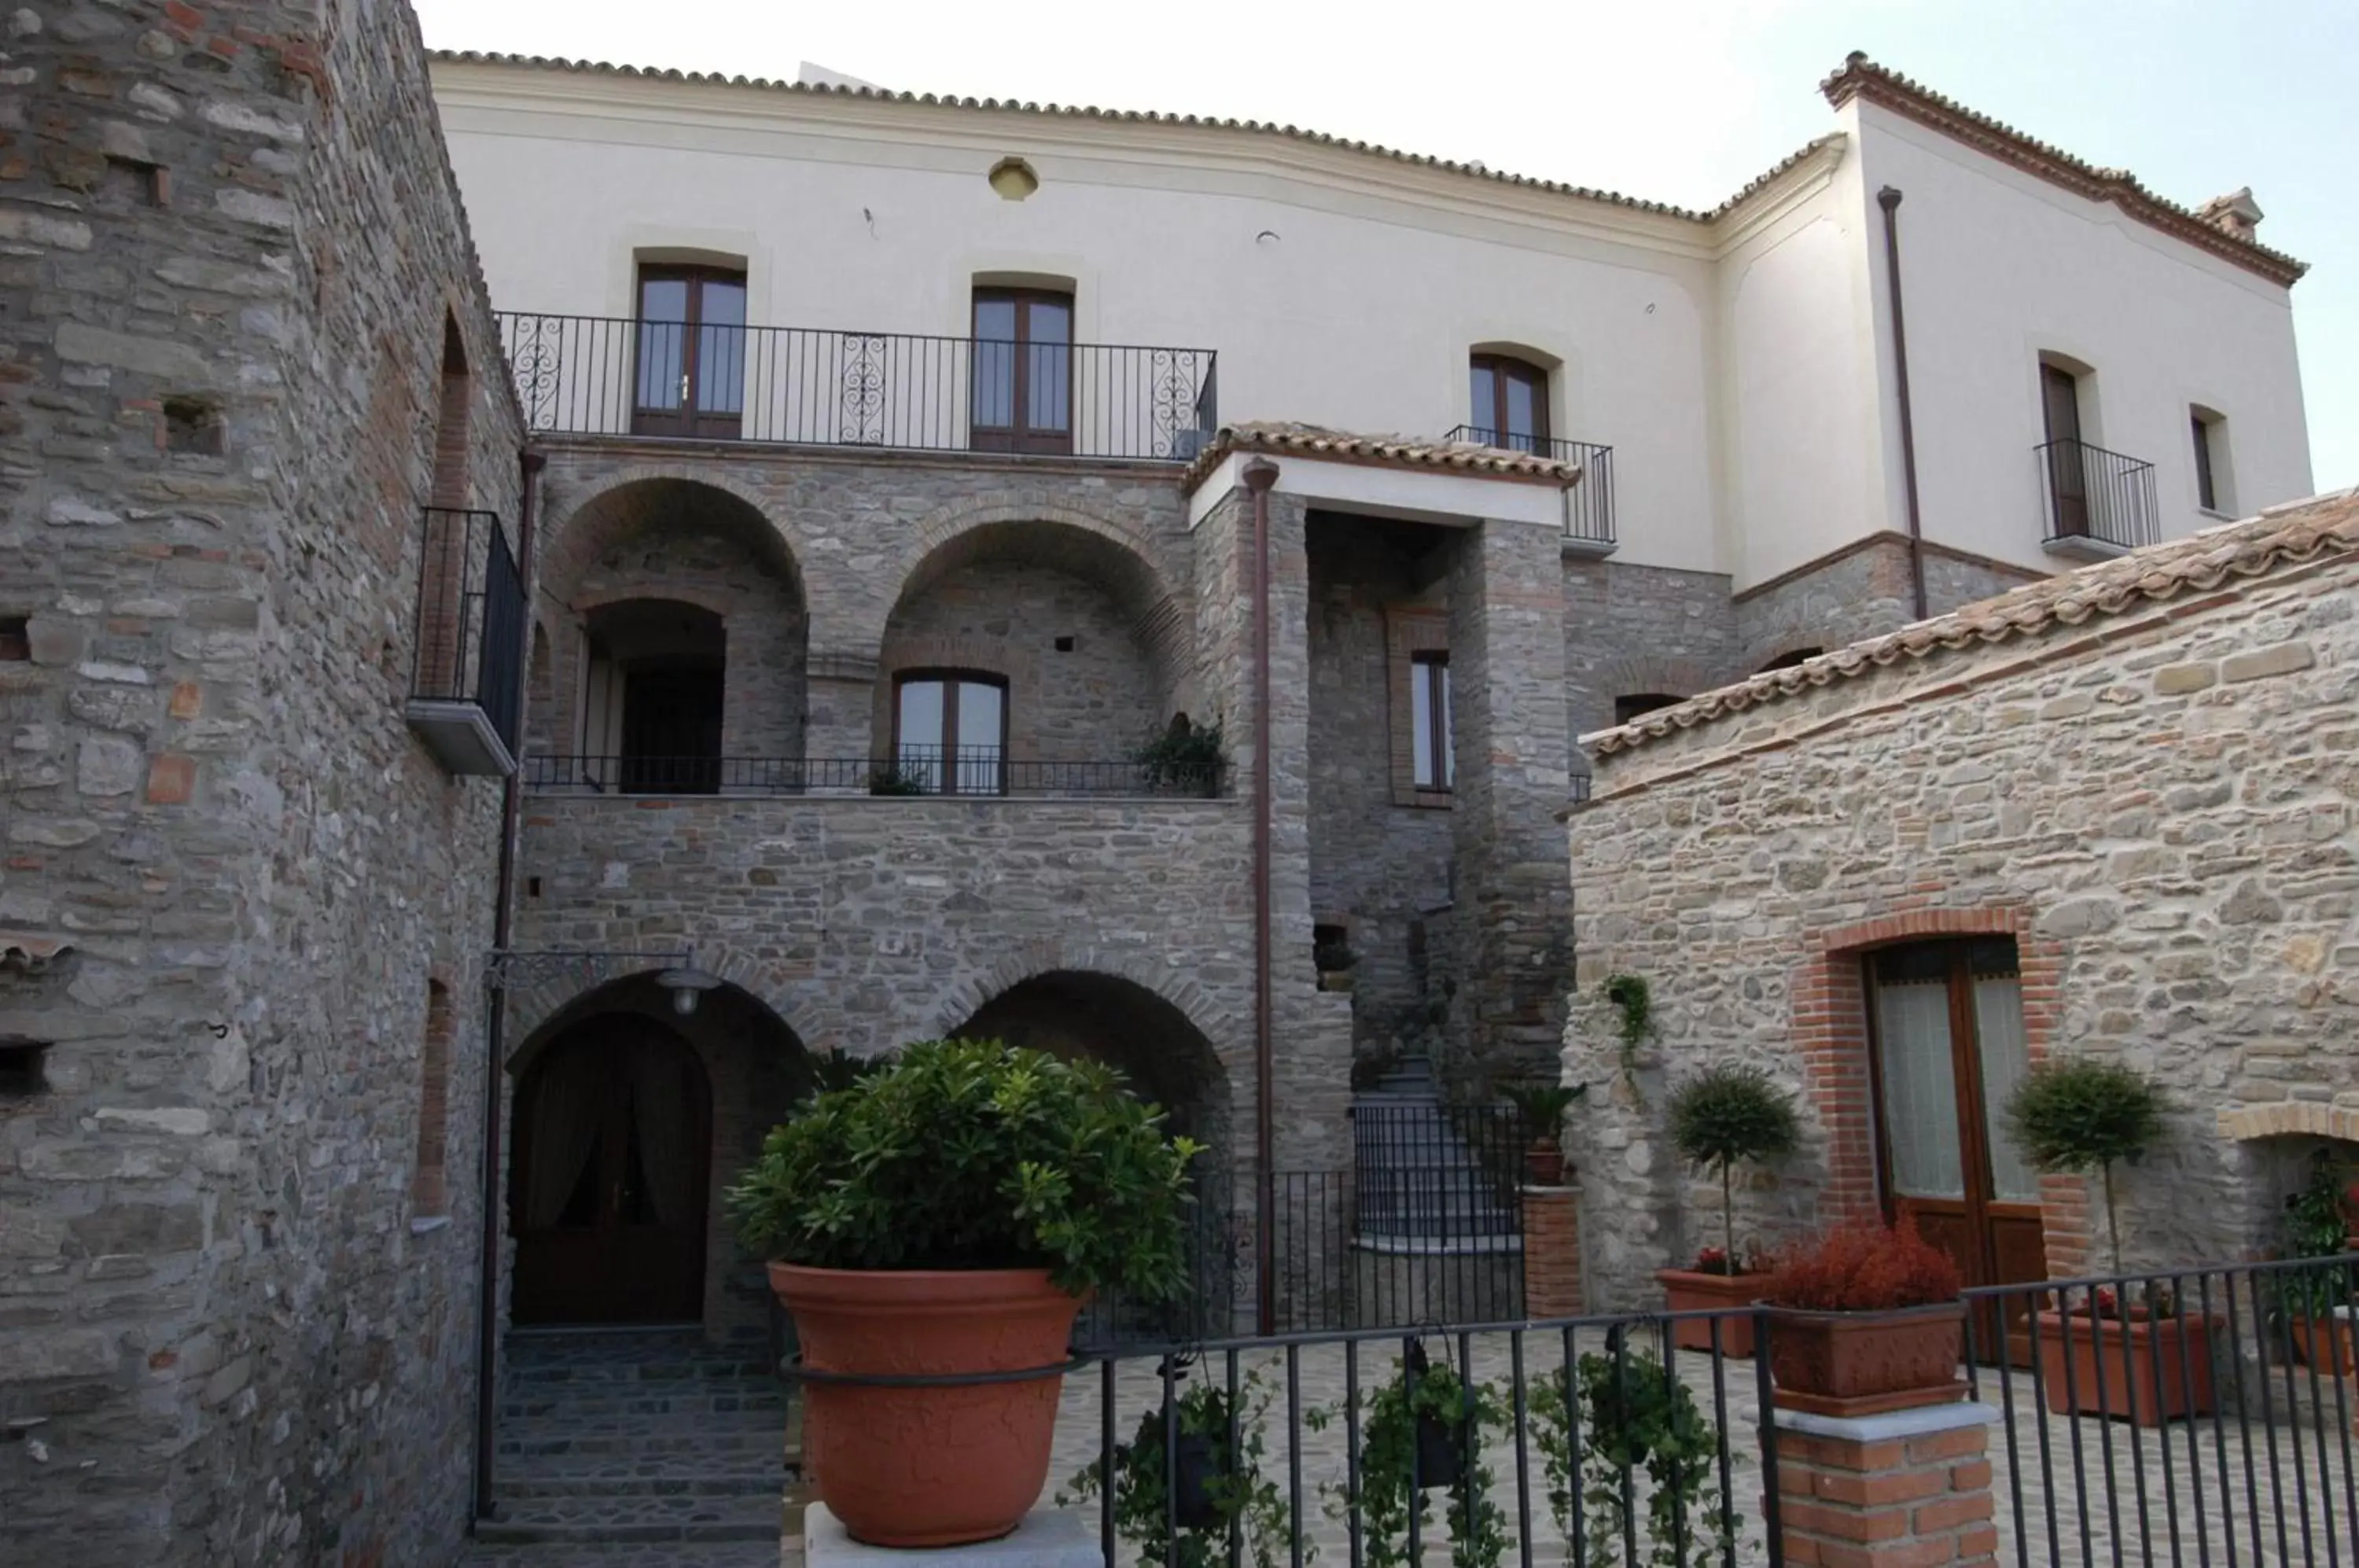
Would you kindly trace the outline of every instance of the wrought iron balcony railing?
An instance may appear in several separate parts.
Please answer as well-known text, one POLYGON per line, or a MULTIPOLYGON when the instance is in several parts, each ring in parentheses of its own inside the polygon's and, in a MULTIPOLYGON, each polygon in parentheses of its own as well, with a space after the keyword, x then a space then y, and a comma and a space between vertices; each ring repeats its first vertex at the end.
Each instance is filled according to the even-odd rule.
POLYGON ((1445 433, 1443 441, 1473 443, 1581 464, 1583 471, 1581 483, 1567 494, 1566 538, 1577 543, 1609 549, 1616 543, 1612 447, 1601 444, 1519 435, 1462 423, 1445 433))
POLYGON ((2155 542, 2159 537, 2154 464, 2098 448, 2074 439, 2048 441, 2035 449, 2040 476, 2047 543, 2061 547, 2090 544, 2125 550, 2155 542))
POLYGON ((521 579, 500 518, 494 511, 424 507, 413 680, 406 712, 409 724, 453 773, 505 775, 514 771, 520 706, 525 603, 521 579))
POLYGON ((739 326, 505 312, 499 325, 529 427, 536 432, 669 437, 718 441, 1184 462, 1193 459, 1216 427, 1214 352, 1208 349, 1020 342, 813 329, 739 326))
POLYGON ((880 796, 1179 798, 1213 799, 1226 793, 1226 768, 1123 761, 1012 760, 979 751, 952 762, 905 755, 899 762, 877 758, 836 759, 766 757, 528 756, 523 762, 526 785, 537 790, 596 795, 731 795, 862 794, 880 796))

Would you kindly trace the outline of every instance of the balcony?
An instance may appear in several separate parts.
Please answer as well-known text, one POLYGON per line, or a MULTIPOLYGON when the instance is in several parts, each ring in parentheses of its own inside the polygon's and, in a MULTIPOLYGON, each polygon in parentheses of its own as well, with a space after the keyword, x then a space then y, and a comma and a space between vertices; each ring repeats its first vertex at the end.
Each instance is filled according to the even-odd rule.
POLYGON ((424 507, 413 679, 405 713, 410 725, 449 770, 455 775, 507 776, 516 767, 525 604, 520 577, 499 517, 494 512, 424 507))
POLYGON ((1445 433, 1444 441, 1471 443, 1579 464, 1582 470, 1582 481, 1566 494, 1565 542, 1574 549, 1599 555, 1610 553, 1617 545, 1614 518, 1612 447, 1597 443, 1534 438, 1462 423, 1445 433))
POLYGON ((1227 768, 1119 761, 1012 760, 981 748, 951 761, 905 748, 899 762, 875 758, 834 759, 768 757, 529 756, 523 761, 525 786, 538 792, 583 795, 733 796, 856 795, 986 800, 1022 797, 1048 799, 1218 799, 1226 793, 1227 768))
POLYGON ((2083 560, 2106 559, 2157 541, 2159 537, 2154 464, 2066 438, 2049 441, 2034 448, 2040 479, 2045 531, 2044 548, 2055 554, 2083 560))
POLYGON ((753 327, 503 312, 499 328, 532 432, 1180 463, 1191 461, 1217 426, 1213 350, 1034 343, 795 328, 753 327))

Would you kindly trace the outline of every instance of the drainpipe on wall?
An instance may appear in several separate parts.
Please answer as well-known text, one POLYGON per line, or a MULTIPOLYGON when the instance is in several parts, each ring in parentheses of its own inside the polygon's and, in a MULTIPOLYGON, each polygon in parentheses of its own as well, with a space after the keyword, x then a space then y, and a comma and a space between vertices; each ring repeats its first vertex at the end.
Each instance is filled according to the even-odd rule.
POLYGON ((1265 1336, 1273 1332, 1274 1094, 1272 968, 1273 961, 1271 820, 1273 796, 1271 776, 1270 562, 1268 494, 1280 472, 1275 463, 1257 458, 1245 466, 1242 476, 1253 500, 1252 583, 1255 719, 1254 831, 1256 1040, 1256 1295, 1258 1332, 1265 1336))
MULTIPOLYGON (((480 1205, 481 1226, 474 1519, 491 1519, 495 1510, 496 1387, 498 1340, 497 1297, 501 1230, 499 1210, 506 993, 487 986, 480 1205)), ((534 538, 538 480, 546 461, 542 453, 527 449, 519 453, 522 482, 516 544, 525 611, 516 667, 518 686, 516 745, 521 752, 528 698, 535 564, 534 538)), ((521 776, 520 766, 504 780, 495 890, 494 953, 505 953, 512 944, 514 877, 521 808, 521 776)))
POLYGON ((1929 614, 1913 426, 1913 414, 1908 361, 1897 212, 1904 195, 1899 189, 1886 185, 1878 191, 1877 201, 1883 212, 1887 274, 1891 300, 1900 431, 1912 577, 1914 618, 1922 621, 1929 614))

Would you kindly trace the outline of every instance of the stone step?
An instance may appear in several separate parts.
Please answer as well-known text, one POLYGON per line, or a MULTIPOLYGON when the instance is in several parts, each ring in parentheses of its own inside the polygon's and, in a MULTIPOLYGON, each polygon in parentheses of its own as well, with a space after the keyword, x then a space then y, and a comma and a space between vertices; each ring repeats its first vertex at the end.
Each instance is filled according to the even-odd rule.
POLYGON ((783 1485, 762 1496, 692 1497, 609 1496, 594 1497, 504 1497, 498 1518, 476 1524, 476 1541, 489 1544, 555 1543, 622 1545, 626 1543, 767 1541, 775 1552, 781 1531, 783 1485))
POLYGON ((568 1456, 588 1457, 636 1456, 652 1460, 706 1455, 778 1461, 786 1454, 788 1425, 776 1417, 758 1423, 720 1427, 707 1420, 665 1425, 630 1421, 602 1423, 543 1421, 502 1423, 495 1446, 505 1465, 527 1465, 543 1458, 568 1456))
POLYGON ((790 1479, 781 1452, 734 1452, 707 1449, 658 1454, 619 1453, 603 1455, 574 1454, 518 1458, 503 1469, 499 1477, 499 1496, 519 1499, 581 1497, 675 1497, 712 1498, 777 1497, 790 1479))
POLYGON ((572 1391, 522 1390, 504 1393, 497 1407, 501 1420, 571 1419, 597 1421, 627 1416, 731 1415, 746 1412, 765 1412, 782 1418, 788 1400, 782 1387, 771 1386, 718 1391, 665 1393, 651 1391, 592 1395, 572 1391))
POLYGON ((767 1380, 773 1376, 774 1363, 766 1357, 701 1357, 658 1358, 599 1366, 508 1360, 501 1368, 504 1382, 537 1388, 556 1386, 596 1388, 767 1380))

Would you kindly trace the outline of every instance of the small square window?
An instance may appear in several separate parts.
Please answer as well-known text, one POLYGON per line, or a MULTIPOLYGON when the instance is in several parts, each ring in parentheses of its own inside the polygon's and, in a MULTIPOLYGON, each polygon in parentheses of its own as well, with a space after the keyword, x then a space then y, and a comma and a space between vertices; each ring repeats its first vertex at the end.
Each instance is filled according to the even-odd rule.
POLYGON ((25 661, 30 659, 29 645, 28 617, 20 616, 0 616, 0 661, 25 661))
POLYGON ((27 1097, 46 1092, 45 1058, 51 1042, 28 1040, 14 1036, 0 1037, 0 1099, 27 1097))

